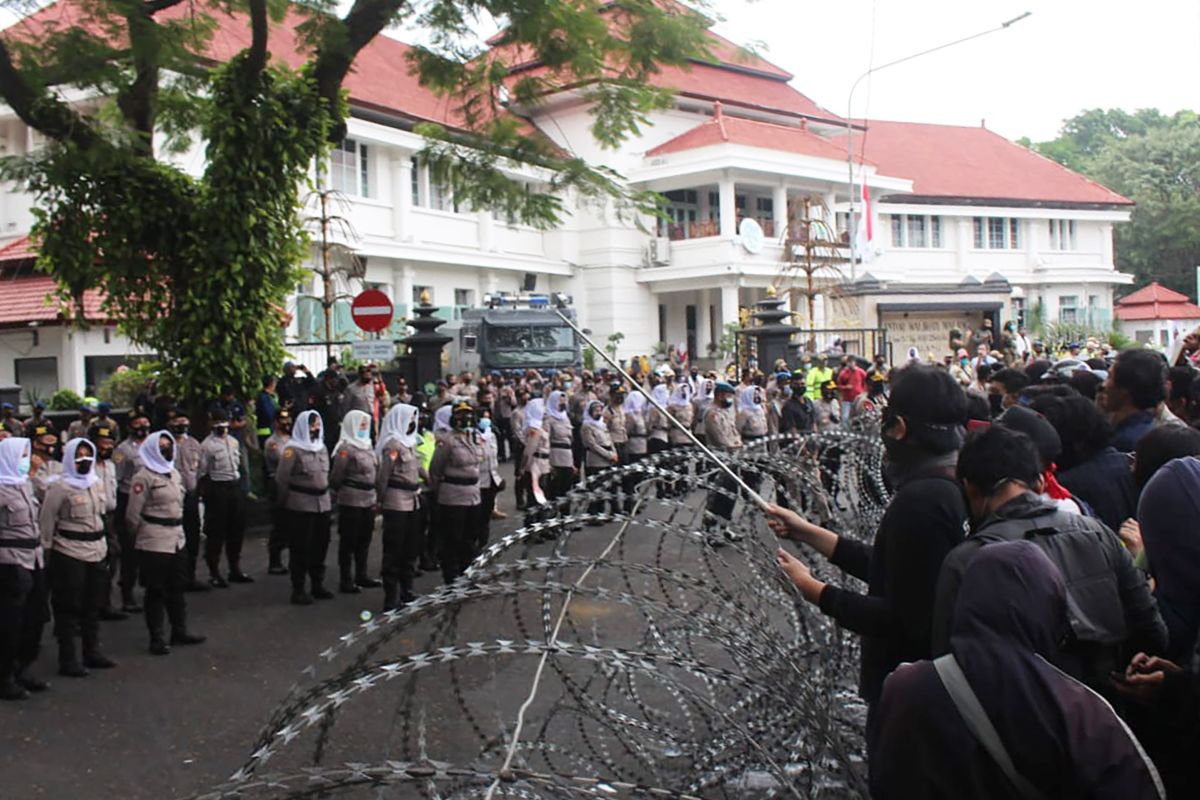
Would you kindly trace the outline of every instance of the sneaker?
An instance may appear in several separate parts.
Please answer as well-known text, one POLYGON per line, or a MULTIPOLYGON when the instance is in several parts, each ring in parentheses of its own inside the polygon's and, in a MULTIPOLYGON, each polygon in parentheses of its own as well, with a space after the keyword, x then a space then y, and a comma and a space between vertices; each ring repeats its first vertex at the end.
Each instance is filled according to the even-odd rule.
POLYGON ((360 577, 355 580, 356 587, 365 588, 377 588, 382 586, 382 581, 375 578, 365 577, 360 577))
POLYGON ((28 699, 30 695, 28 691, 12 679, 0 682, 0 699, 10 701, 18 701, 28 699))
POLYGON ((87 677, 90 673, 79 662, 74 662, 60 663, 58 673, 60 675, 66 677, 80 678, 87 677))
MULTIPOLYGON (((343 594, 356 594, 361 593, 361 589, 353 583, 349 582, 341 582, 339 585, 339 592, 343 594)), ((313 590, 314 597, 319 597, 317 590, 313 590)))
POLYGON ((150 642, 149 651, 150 653, 157 656, 162 656, 169 655, 171 650, 164 640, 154 640, 150 642))
POLYGON ((51 687, 49 683, 30 674, 26 671, 22 670, 15 675, 15 680, 18 685, 30 692, 42 692, 47 690, 51 687))
POLYGON ((491 518, 495 520, 500 520, 507 519, 508 515, 498 509, 494 509, 491 513, 491 518))
POLYGON ((172 631, 170 642, 171 645, 197 645, 205 642, 207 637, 199 634, 190 633, 185 630, 181 632, 172 631))
POLYGON ((218 573, 214 573, 209 580, 209 585, 214 588, 224 589, 229 587, 229 583, 218 573))

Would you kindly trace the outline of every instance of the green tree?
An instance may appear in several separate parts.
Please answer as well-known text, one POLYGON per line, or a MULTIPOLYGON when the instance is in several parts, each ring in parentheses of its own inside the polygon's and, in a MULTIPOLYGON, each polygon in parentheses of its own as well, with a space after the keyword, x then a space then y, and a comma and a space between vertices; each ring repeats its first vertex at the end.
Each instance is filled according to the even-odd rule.
POLYGON ((344 134, 347 106, 341 86, 357 54, 390 24, 416 18, 429 32, 430 45, 415 50, 413 66, 425 85, 452 98, 465 123, 454 130, 426 124, 419 130, 433 141, 424 155, 437 177, 453 185, 457 195, 476 207, 494 207, 525 223, 548 227, 558 219, 564 195, 646 205, 651 196, 627 193, 615 172, 560 152, 507 110, 508 102, 530 107, 557 87, 574 85, 592 105, 594 136, 613 147, 671 98, 650 80, 661 65, 680 65, 704 55, 706 19, 677 5, 648 0, 623 0, 620 4, 543 2, 536 0, 358 0, 339 18, 331 0, 311 0, 300 7, 280 0, 59 0, 77 11, 70 24, 56 24, 59 14, 38 14, 36 26, 11 28, 0 41, 0 95, 24 122, 49 138, 51 145, 31 158, 5 161, 4 176, 21 181, 39 200, 34 234, 40 241, 39 267, 57 278, 62 298, 79 307, 85 288, 104 288, 106 310, 133 340, 161 354, 165 388, 196 403, 226 382, 246 391, 282 361, 281 308, 308 246, 296 212, 309 165, 344 134), (225 63, 213 66, 207 54, 219 12, 244 15, 250 46, 225 63), (304 16, 298 32, 308 60, 296 71, 270 61, 271 28, 290 14, 304 16), (155 142, 182 149, 196 131, 206 144, 206 169, 198 179, 159 159, 155 142), (500 167, 505 160, 542 166, 552 176, 538 192, 509 179, 500 167), (492 49, 467 44, 473 21, 491 16, 506 26, 492 49), (101 102, 69 105, 59 89, 80 88, 101 102), (515 62, 541 61, 546 67, 513 80, 508 67, 515 62))
POLYGON ((1195 294, 1194 267, 1200 263, 1200 119, 1194 111, 1181 111, 1168 117, 1155 109, 1143 109, 1131 113, 1116 109, 1092 109, 1066 121, 1058 139, 1033 145, 1035 150, 1111 188, 1136 202, 1129 224, 1115 226, 1117 268, 1134 274, 1139 284, 1155 280, 1186 294, 1195 294))

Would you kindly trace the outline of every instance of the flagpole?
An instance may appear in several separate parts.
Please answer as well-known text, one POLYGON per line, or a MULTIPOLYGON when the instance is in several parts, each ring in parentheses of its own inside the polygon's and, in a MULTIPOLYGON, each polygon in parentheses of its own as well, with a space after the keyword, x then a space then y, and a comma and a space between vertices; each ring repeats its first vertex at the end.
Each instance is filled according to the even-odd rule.
MULTIPOLYGON (((851 282, 857 278, 857 261, 855 255, 857 232, 857 225, 855 217, 855 188, 853 154, 853 137, 852 104, 854 94, 862 80, 879 71, 986 35, 1006 29, 1033 14, 1028 11, 992 28, 899 58, 868 70, 860 75, 854 82, 848 95, 846 121, 846 142, 847 154, 849 211, 848 218, 851 282)), ((864 165, 863 181, 866 181, 864 165)), ((866 132, 864 119, 864 137, 866 132)))

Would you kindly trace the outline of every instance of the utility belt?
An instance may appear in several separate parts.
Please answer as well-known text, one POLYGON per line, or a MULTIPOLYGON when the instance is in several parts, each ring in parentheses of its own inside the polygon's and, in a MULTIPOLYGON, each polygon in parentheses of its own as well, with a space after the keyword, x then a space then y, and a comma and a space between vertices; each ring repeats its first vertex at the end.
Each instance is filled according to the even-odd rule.
POLYGON ((24 549, 33 550, 38 548, 41 544, 39 538, 28 539, 0 538, 0 548, 24 549))
POLYGON ((647 434, 641 433, 630 433, 627 438, 634 439, 643 439, 647 438, 647 434))
POLYGON ((478 478, 473 479, 448 476, 443 476, 442 482, 454 485, 469 486, 476 486, 479 482, 478 478))
POLYGON ((105 538, 105 530, 100 530, 91 532, 81 531, 56 530, 54 536, 67 540, 85 542, 94 542, 105 538))
POLYGON ((345 479, 343 482, 343 487, 347 487, 365 491, 374 491, 375 487, 373 484, 362 481, 350 479, 345 479))
POLYGON ((143 514, 142 519, 146 522, 165 527, 177 527, 183 524, 183 518, 165 518, 152 516, 143 514))
POLYGON ((397 479, 389 479, 387 486, 390 488, 400 489, 410 491, 419 491, 421 487, 418 483, 412 483, 397 479))
POLYGON ((214 480, 210 479, 209 484, 212 487, 237 488, 241 485, 238 479, 234 478, 235 479, 221 480, 214 480))
POLYGON ((551 441, 550 446, 553 449, 572 449, 572 443, 552 442, 551 441))
POLYGON ((549 454, 537 452, 532 454, 533 457, 541 459, 549 459, 549 454))
POLYGON ((314 496, 323 496, 327 494, 328 489, 317 489, 312 487, 293 485, 289 485, 289 490, 303 494, 314 496))
POLYGON ((761 434, 742 434, 743 441, 752 441, 764 438, 765 435, 761 434))

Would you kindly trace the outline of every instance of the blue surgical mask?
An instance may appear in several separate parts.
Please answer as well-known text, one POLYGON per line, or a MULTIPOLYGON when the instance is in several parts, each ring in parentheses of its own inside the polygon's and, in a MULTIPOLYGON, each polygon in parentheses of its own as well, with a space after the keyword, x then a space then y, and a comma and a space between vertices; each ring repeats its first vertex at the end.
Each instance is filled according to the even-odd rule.
POLYGON ((483 418, 479 420, 478 426, 480 431, 486 433, 490 431, 492 426, 492 420, 489 418, 483 418))
POLYGON ((369 429, 360 429, 355 432, 356 439, 365 440, 369 440, 370 436, 370 432, 369 429))
POLYGON ((30 473, 31 467, 31 454, 24 454, 19 461, 18 466, 19 475, 26 476, 30 473))

